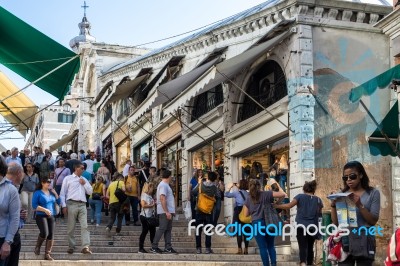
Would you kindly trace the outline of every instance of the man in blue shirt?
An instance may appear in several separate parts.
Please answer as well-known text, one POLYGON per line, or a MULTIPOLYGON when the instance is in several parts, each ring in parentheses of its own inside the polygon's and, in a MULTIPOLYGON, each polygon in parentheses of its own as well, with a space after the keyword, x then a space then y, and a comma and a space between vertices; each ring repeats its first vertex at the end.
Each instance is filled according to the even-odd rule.
POLYGON ((7 164, 11 164, 9 163, 14 162, 20 164, 22 167, 22 162, 20 158, 18 156, 18 148, 14 147, 11 150, 11 156, 7 157, 6 162, 7 164))
MULTIPOLYGON (((23 170, 21 165, 15 162, 11 163, 7 166, 3 157, 0 156, 0 175, 2 179, 0 183, 0 239, 1 251, 0 266, 4 265, 11 266, 18 265, 20 251, 21 247, 20 236, 18 232, 18 228, 22 228, 23 224, 20 219, 21 214, 20 211, 21 206, 17 186, 19 186, 22 180, 23 174, 23 170), (5 177, 3 175, 7 173, 5 177)), ((26 213, 25 211, 23 217, 26 218, 26 213)))

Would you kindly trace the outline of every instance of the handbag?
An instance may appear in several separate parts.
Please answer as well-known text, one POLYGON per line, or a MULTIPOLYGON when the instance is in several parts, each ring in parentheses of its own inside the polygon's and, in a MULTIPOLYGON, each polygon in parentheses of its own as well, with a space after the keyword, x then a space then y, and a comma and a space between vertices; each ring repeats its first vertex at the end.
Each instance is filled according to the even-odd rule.
MULTIPOLYGON (((251 216, 245 216, 244 211, 244 207, 242 207, 242 209, 240 213, 239 212, 239 217, 238 217, 240 221, 241 222, 246 224, 250 224, 252 221, 252 220, 251 216)), ((244 201, 246 200, 242 192, 239 189, 239 192, 241 195, 244 201)))
POLYGON ((215 197, 211 196, 206 195, 208 194, 202 193, 201 192, 202 181, 199 184, 199 192, 197 205, 197 209, 203 213, 207 214, 211 214, 213 210, 216 201, 215 197))
POLYGON ((277 230, 282 225, 282 221, 279 216, 277 210, 273 207, 271 202, 267 202, 264 206, 263 210, 263 214, 266 226, 271 225, 271 224, 276 226, 277 230))
POLYGON ((365 234, 365 233, 360 232, 357 228, 352 229, 350 228, 349 227, 350 233, 348 236, 349 242, 349 254, 356 258, 365 258, 374 259, 376 251, 376 243, 375 236, 365 234), (353 229, 356 229, 357 233, 353 233, 353 229))
POLYGON ((102 194, 100 193, 92 193, 92 200, 101 200, 101 198, 102 194))
POLYGON ((119 187, 119 180, 117 183, 116 189, 114 193, 115 197, 116 196, 120 203, 123 203, 127 198, 127 196, 124 191, 120 188, 119 187))
POLYGON ((154 212, 156 211, 153 211, 152 216, 148 217, 146 217, 146 220, 150 228, 151 227, 158 227, 159 225, 159 220, 158 215, 154 212))

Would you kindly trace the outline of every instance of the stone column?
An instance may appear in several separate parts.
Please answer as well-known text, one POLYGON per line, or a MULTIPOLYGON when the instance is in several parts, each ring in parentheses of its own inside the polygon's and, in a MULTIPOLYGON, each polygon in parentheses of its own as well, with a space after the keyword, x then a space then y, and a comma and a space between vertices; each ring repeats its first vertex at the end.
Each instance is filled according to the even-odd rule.
MULTIPOLYGON (((314 112, 315 100, 309 90, 309 85, 312 89, 313 83, 313 62, 312 39, 312 27, 305 25, 299 25, 297 37, 298 47, 297 54, 292 54, 292 66, 291 76, 288 77, 289 117, 289 123, 290 127, 289 136, 290 149, 289 153, 290 167, 290 198, 302 192, 302 187, 305 181, 309 181, 314 179, 314 170, 315 166, 314 157, 314 112)), ((298 247, 296 237, 291 239, 292 254, 298 254, 298 247)), ((289 211, 291 215, 290 219, 292 224, 294 223, 297 210, 298 209, 294 208, 289 211)))

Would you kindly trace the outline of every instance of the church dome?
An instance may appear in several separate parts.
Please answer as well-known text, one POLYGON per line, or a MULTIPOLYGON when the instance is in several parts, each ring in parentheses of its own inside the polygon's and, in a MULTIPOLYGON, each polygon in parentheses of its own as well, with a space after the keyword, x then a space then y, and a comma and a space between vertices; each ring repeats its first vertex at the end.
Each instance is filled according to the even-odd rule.
POLYGON ((82 23, 81 21, 78 25, 80 29, 80 34, 72 39, 71 40, 69 44, 72 49, 77 50, 79 46, 79 43, 86 42, 95 42, 96 40, 90 33, 91 26, 89 21, 87 19, 85 14, 83 18, 82 19, 82 23))

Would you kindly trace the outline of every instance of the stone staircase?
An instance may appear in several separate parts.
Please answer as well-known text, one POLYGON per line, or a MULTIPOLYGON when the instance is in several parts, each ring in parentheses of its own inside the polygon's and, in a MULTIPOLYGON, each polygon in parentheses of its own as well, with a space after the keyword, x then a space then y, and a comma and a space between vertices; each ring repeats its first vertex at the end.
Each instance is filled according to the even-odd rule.
MULTIPOLYGON (((151 265, 164 265, 173 263, 177 265, 190 265, 194 263, 204 265, 261 265, 256 243, 254 239, 250 242, 249 255, 235 255, 237 249, 235 237, 223 236, 212 236, 212 248, 215 254, 196 254, 194 231, 190 237, 188 234, 187 221, 183 220, 175 220, 173 224, 172 239, 172 245, 179 253, 178 255, 166 254, 144 254, 138 253, 139 238, 141 231, 141 227, 135 226, 123 226, 120 235, 115 235, 115 226, 113 229, 111 235, 108 235, 105 228, 108 217, 102 216, 103 223, 98 227, 89 224, 89 228, 91 235, 91 245, 92 255, 84 255, 80 253, 81 249, 80 228, 79 223, 76 229, 75 233, 77 244, 74 254, 69 254, 66 252, 68 247, 66 220, 61 219, 57 219, 54 239, 55 243, 53 248, 52 257, 57 261, 53 262, 48 262, 43 260, 44 246, 42 246, 41 255, 37 256, 33 253, 34 248, 39 231, 36 224, 26 224, 24 228, 20 231, 22 244, 20 256, 20 265, 27 266, 63 264, 68 265, 86 265, 90 263, 91 266, 103 265, 107 264, 107 266, 124 264, 151 265)), ((290 266, 291 264, 290 246, 276 238, 278 262, 290 266)), ((148 233, 145 243, 145 249, 148 250, 151 246, 148 233)), ((164 241, 162 237, 159 247, 163 249, 164 245, 164 241)), ((202 236, 203 252, 204 252, 204 233, 202 236)))

